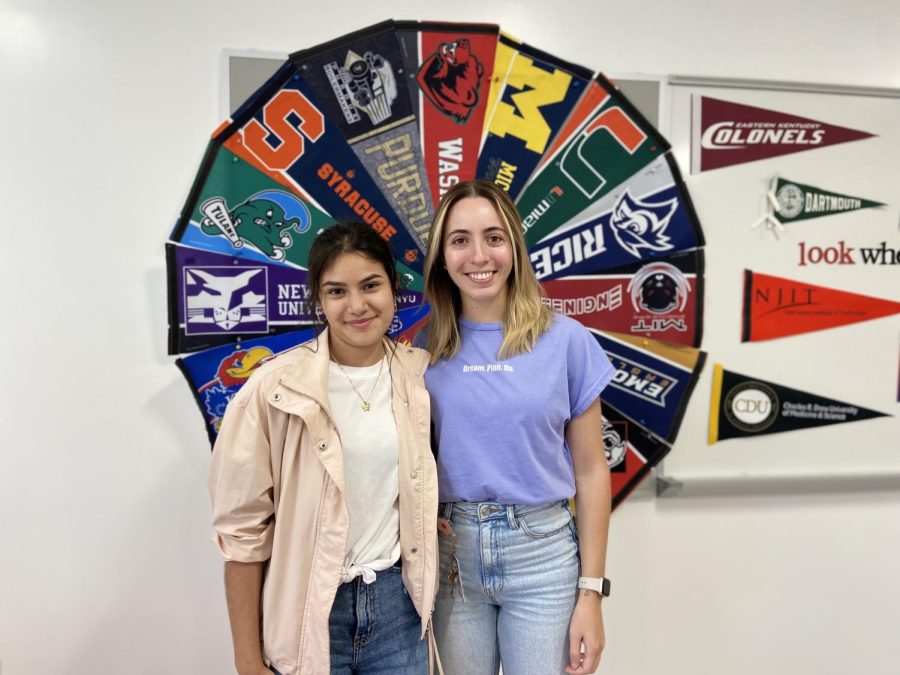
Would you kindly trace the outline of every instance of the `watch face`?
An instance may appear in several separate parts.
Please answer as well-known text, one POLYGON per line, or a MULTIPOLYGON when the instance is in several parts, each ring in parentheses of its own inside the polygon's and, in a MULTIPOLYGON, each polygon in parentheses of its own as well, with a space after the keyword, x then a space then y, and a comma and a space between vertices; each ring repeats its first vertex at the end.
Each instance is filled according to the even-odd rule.
POLYGON ((610 594, 610 590, 611 586, 610 582, 608 578, 603 578, 602 587, 602 595, 608 597, 610 594))

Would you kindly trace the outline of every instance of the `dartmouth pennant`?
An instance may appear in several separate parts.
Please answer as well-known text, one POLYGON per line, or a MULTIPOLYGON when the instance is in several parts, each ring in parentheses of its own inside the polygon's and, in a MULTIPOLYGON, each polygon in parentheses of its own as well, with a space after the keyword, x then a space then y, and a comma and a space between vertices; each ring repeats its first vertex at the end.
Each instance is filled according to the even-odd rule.
MULTIPOLYGON (((602 75, 598 75, 574 111, 544 161, 535 173, 517 202, 529 245, 540 240, 605 196, 669 150, 668 144, 630 103, 602 75)), ((644 229, 636 222, 626 226, 627 229, 644 229)), ((625 208, 641 209, 639 204, 627 204, 625 208)))
POLYGON ((583 94, 592 76, 592 70, 565 61, 501 33, 497 46, 494 64, 494 76, 489 98, 487 119, 484 138, 477 166, 477 176, 493 182, 508 192, 512 199, 516 199, 556 134, 583 94))
POLYGON ((747 162, 790 154, 873 137, 871 133, 839 126, 784 112, 693 94, 692 99, 691 174, 747 162))
POLYGON ((554 311, 574 318, 590 328, 642 336, 696 347, 700 344, 702 332, 703 280, 704 259, 702 249, 677 255, 587 275, 569 276, 543 282, 545 294, 544 301, 554 311))
POLYGON ((886 414, 726 370, 719 363, 714 367, 708 444, 731 438, 763 435, 890 416, 886 414))
POLYGON ((641 426, 630 420, 608 403, 602 405, 602 436, 605 454, 610 471, 612 498, 612 507, 616 508, 646 476, 652 467, 657 465, 671 448, 641 426))
POLYGON ((291 59, 298 66, 303 78, 313 90, 325 113, 338 128, 423 250, 429 233, 433 216, 433 204, 428 182, 423 172, 418 124, 411 103, 402 55, 393 22, 387 21, 321 45, 292 54, 291 59))
POLYGON ((420 122, 423 160, 435 208, 441 197, 453 185, 476 178, 478 157, 497 45, 499 27, 493 24, 439 23, 433 22, 397 22, 397 33, 403 56, 414 113, 420 122))
POLYGON ((705 353, 693 348, 623 334, 602 334, 598 331, 589 329, 607 354, 616 371, 609 385, 601 394, 602 403, 608 403, 667 443, 674 443, 688 401, 705 360, 705 353))
POLYGON ((534 243, 535 232, 526 234, 530 248, 530 258, 537 277, 543 281, 565 276, 589 274, 638 262, 650 260, 703 246, 704 238, 690 198, 671 155, 667 154, 650 163, 618 188, 610 192, 588 207, 578 219, 534 243))
POLYGON ((863 209, 886 206, 885 204, 853 196, 827 191, 817 187, 791 181, 776 177, 773 188, 776 204, 769 203, 773 208, 773 215, 779 222, 784 223, 815 218, 863 209))
POLYGON ((742 326, 742 342, 766 340, 832 328, 900 313, 900 302, 868 296, 744 270, 744 279, 742 326))

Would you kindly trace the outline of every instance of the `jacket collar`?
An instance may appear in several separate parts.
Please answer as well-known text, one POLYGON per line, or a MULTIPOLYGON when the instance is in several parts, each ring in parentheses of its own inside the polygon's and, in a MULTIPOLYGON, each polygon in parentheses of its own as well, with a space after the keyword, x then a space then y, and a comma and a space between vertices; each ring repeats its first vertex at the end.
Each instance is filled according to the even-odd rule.
MULTIPOLYGON (((329 345, 327 326, 317 337, 293 349, 294 364, 283 373, 281 380, 284 385, 300 393, 306 394, 319 402, 326 410, 330 410, 328 393, 329 389, 329 363, 331 359, 329 345)), ((396 343, 384 337, 385 352, 388 356, 392 381, 395 391, 401 395, 404 400, 408 399, 406 381, 408 377, 419 377, 424 373, 428 363, 427 352, 396 343)))

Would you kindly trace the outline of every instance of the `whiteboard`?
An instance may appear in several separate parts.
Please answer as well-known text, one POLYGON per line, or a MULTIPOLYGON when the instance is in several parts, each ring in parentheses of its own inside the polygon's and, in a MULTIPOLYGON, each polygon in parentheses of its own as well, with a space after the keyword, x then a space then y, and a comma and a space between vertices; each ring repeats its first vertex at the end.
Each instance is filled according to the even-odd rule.
POLYGON ((677 442, 663 464, 661 494, 669 483, 687 489, 694 483, 720 486, 720 491, 745 490, 739 484, 795 486, 809 479, 827 485, 900 486, 900 406, 897 401, 900 351, 900 315, 762 342, 741 342, 743 269, 900 302, 900 265, 800 264, 800 245, 826 247, 843 240, 848 247, 872 247, 884 241, 897 252, 900 247, 900 91, 774 83, 710 80, 671 76, 667 87, 669 138, 695 204, 706 238, 706 284, 703 350, 709 353, 707 364, 691 400, 677 442), (877 137, 691 174, 692 98, 698 95, 755 106, 872 133, 877 137), (893 415, 864 421, 708 443, 712 370, 716 362, 735 372, 893 415), (764 228, 750 227, 764 213, 767 188, 775 175, 830 190, 886 203, 887 207, 857 211, 786 224, 778 238, 764 228))

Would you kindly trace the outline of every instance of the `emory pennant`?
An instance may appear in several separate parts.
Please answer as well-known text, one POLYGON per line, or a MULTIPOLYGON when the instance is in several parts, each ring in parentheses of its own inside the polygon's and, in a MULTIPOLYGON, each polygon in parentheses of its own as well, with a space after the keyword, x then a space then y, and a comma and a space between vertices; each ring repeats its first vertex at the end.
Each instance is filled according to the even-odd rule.
POLYGON ((692 98, 691 174, 752 161, 789 154, 872 137, 874 134, 830 124, 791 114, 695 94, 692 98))
POLYGON ((900 302, 893 301, 805 283, 789 279, 767 275, 745 270, 742 321, 742 342, 760 341, 831 328, 878 318, 900 313, 900 302))

